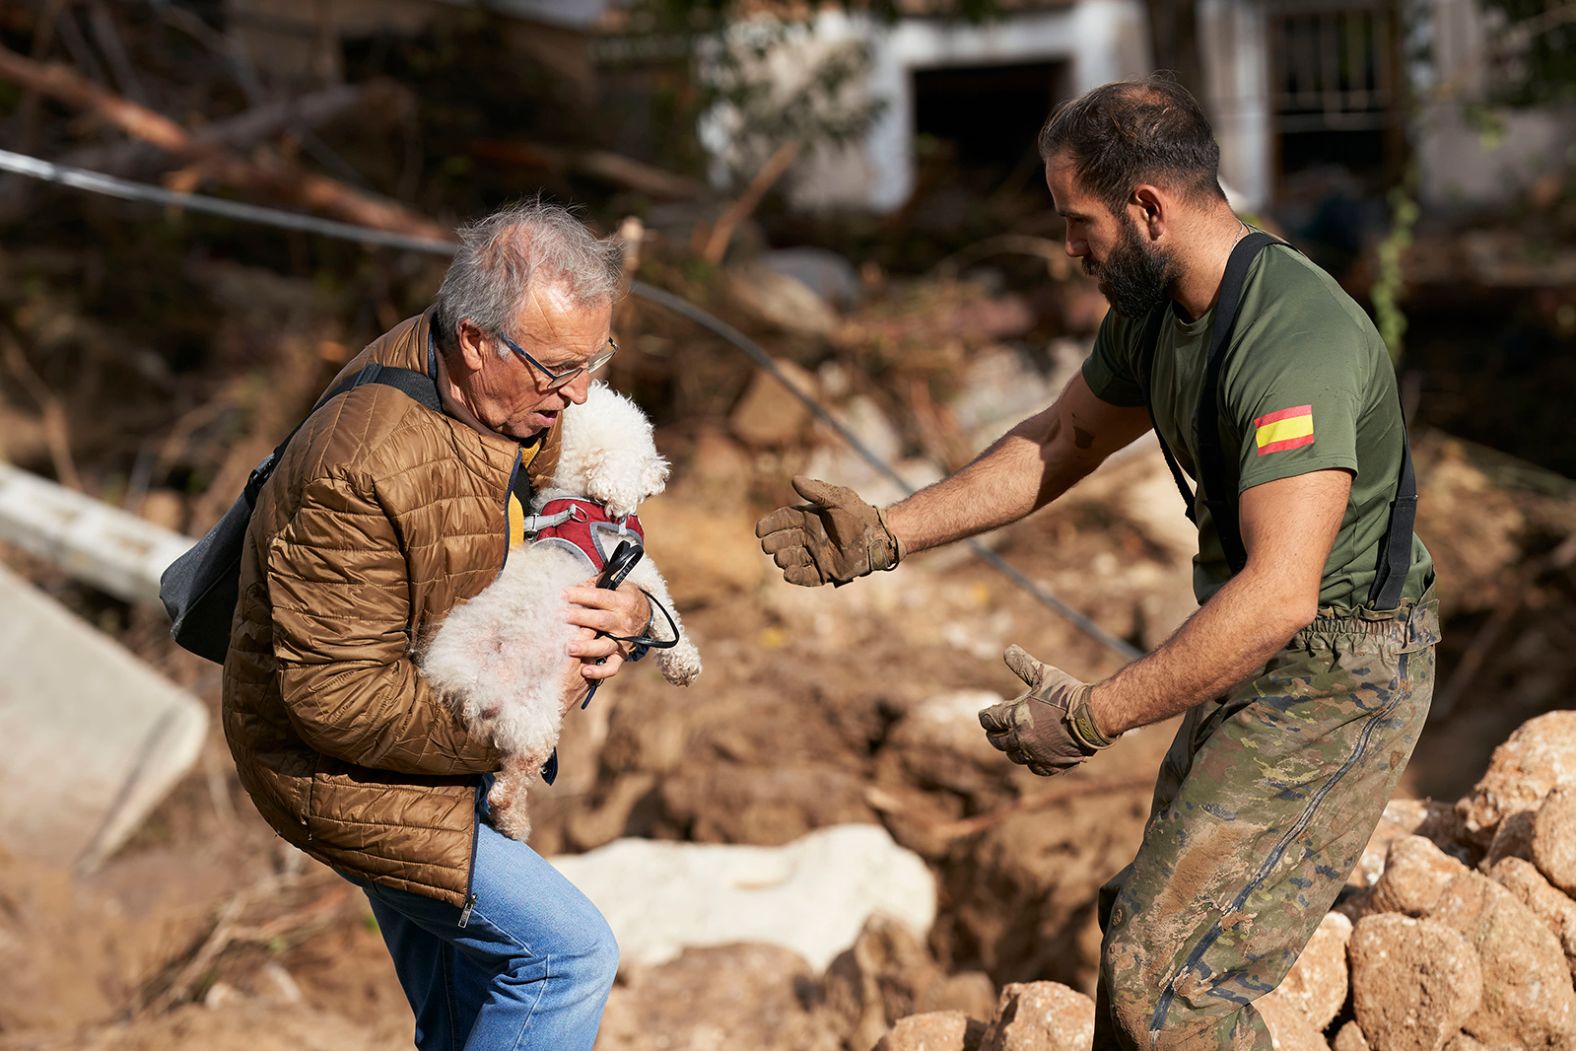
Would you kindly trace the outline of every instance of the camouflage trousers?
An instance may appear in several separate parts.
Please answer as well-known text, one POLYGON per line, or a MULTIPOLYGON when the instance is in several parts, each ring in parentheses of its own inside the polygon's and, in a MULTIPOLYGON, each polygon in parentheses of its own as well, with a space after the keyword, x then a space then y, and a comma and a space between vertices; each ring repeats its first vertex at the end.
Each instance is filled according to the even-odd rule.
POLYGON ((1253 1000, 1278 986, 1332 904, 1375 827, 1421 732, 1434 686, 1434 645, 1439 639, 1437 604, 1430 595, 1391 614, 1325 610, 1253 679, 1188 713, 1161 767, 1141 848, 1134 861, 1101 890, 1099 905, 1103 938, 1094 1049, 1249 1049, 1267 1051, 1274 1045, 1253 1000))

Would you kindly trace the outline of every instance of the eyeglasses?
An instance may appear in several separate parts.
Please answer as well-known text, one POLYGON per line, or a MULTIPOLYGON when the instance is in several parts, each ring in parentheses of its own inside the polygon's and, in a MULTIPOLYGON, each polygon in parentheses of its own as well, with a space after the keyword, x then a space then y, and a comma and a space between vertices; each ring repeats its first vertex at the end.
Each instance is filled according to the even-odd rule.
POLYGON ((519 345, 501 333, 495 333, 497 337, 509 349, 546 377, 548 391, 557 390, 567 385, 583 373, 593 373, 607 364, 619 350, 617 343, 610 336, 604 348, 588 360, 571 368, 556 372, 545 366, 519 345))

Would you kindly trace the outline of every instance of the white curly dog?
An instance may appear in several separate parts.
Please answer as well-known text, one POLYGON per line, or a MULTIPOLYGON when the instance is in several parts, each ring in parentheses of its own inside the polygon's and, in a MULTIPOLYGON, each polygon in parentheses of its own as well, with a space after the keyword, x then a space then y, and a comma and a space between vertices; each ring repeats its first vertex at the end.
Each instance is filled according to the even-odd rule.
MULTIPOLYGON (((513 549, 499 578, 470 601, 452 609, 426 649, 421 662, 425 676, 471 725, 488 727, 494 744, 507 756, 488 796, 495 828, 523 843, 531 832, 524 793, 559 741, 571 666, 579 661, 566 653, 579 628, 568 623, 563 591, 596 575, 586 556, 564 541, 540 540, 513 549)), ((549 485, 532 497, 532 515, 557 498, 588 498, 603 504, 613 524, 633 513, 641 501, 664 490, 670 465, 656 450, 650 422, 634 403, 601 383, 594 383, 584 404, 570 407, 562 414, 561 456, 549 485)), ((666 582, 649 557, 643 557, 626 579, 645 589, 673 615, 673 628, 659 612, 654 633, 666 638, 678 630, 676 645, 658 651, 657 663, 668 682, 686 686, 701 673, 700 655, 680 623, 666 582)), ((605 540, 617 541, 616 525, 604 525, 605 540)))

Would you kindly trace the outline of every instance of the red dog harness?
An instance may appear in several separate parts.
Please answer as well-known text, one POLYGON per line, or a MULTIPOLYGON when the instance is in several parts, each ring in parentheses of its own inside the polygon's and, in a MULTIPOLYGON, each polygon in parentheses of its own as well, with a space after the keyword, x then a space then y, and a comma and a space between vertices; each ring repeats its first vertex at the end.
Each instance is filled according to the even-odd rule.
POLYGON ((605 566, 608 557, 622 540, 643 546, 644 534, 637 515, 632 514, 620 520, 611 519, 602 503, 586 498, 561 498, 548 501, 537 514, 525 516, 523 532, 537 543, 556 544, 576 553, 588 563, 591 574, 599 574, 605 566))

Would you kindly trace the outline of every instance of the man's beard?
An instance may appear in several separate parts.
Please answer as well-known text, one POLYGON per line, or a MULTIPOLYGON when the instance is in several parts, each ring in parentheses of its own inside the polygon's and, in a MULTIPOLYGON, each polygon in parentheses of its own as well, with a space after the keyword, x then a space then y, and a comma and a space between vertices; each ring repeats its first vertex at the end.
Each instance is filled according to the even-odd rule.
POLYGON ((1082 262, 1085 272, 1099 281, 1099 289, 1117 313, 1126 319, 1140 319, 1167 298, 1171 286, 1178 275, 1178 268, 1168 254, 1159 249, 1146 246, 1132 225, 1123 225, 1117 243, 1104 264, 1095 264, 1086 256, 1082 262))

